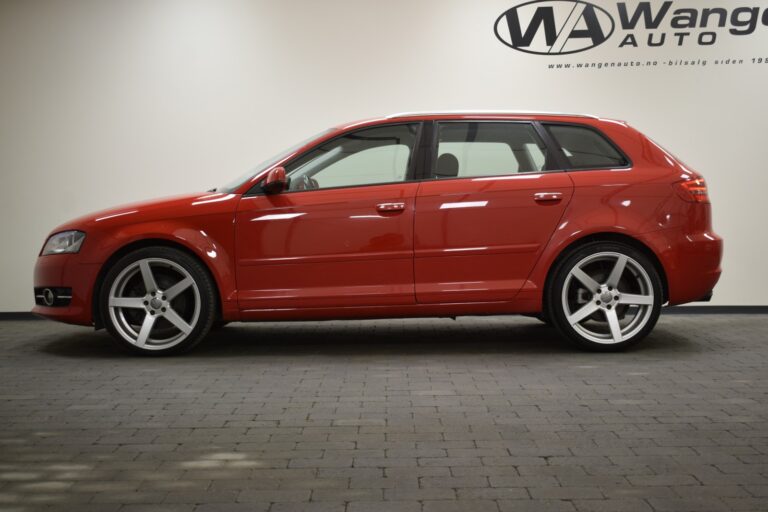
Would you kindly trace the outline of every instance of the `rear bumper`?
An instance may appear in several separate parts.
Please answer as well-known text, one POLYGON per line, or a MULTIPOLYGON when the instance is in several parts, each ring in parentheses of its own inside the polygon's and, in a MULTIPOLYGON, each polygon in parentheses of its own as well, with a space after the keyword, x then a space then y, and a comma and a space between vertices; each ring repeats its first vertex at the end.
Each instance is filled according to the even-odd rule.
MULTIPOLYGON (((37 315, 63 322, 80 325, 93 325, 92 304, 92 295, 95 282, 100 268, 100 264, 87 263, 80 263, 77 254, 68 254, 64 255, 52 255, 38 257, 34 271, 34 288, 71 288, 71 299, 67 305, 57 306, 46 306, 38 303, 31 311, 37 315)), ((31 289, 29 293, 35 293, 31 289)))
POLYGON ((688 233, 680 229, 658 231, 647 235, 649 245, 654 248, 661 261, 665 271, 668 283, 669 305, 676 305, 694 301, 709 300, 721 274, 721 261, 723 249, 723 240, 713 232, 688 233))

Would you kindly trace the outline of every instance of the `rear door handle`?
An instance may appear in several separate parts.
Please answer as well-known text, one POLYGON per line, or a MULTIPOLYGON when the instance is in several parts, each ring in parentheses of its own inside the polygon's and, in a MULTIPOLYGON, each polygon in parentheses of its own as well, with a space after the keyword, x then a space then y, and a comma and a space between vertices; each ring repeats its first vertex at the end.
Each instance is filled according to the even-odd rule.
POLYGON ((558 202, 562 200, 563 196, 562 192, 539 192, 534 194, 534 201, 541 203, 545 203, 558 202))
POLYGON ((381 203, 376 205, 377 211, 383 213, 394 213, 401 212, 405 210, 405 203, 392 202, 390 203, 381 203))

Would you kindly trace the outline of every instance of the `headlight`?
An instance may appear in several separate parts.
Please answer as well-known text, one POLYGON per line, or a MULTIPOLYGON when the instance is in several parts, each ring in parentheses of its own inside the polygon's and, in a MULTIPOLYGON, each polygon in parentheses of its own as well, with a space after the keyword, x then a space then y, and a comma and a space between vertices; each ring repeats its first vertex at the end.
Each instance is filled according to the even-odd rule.
POLYGON ((46 242, 42 250, 41 255, 45 255, 71 253, 78 253, 85 237, 85 233, 78 231, 66 231, 51 235, 46 242))

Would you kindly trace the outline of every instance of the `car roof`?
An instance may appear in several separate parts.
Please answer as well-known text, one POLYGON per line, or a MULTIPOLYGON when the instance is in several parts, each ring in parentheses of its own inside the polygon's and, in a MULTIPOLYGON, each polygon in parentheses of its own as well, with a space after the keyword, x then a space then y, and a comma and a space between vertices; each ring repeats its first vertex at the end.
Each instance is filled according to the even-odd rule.
POLYGON ((457 116, 461 117, 484 116, 523 117, 535 117, 539 116, 554 117, 580 117, 597 119, 597 116, 586 114, 555 112, 535 111, 513 110, 446 110, 444 111, 432 111, 408 112, 398 113, 386 116, 387 119, 393 119, 405 117, 434 117, 457 116))
POLYGON ((539 119, 551 121, 573 121, 586 120, 599 121, 604 119, 594 115, 586 114, 538 111, 508 110, 445 110, 439 111, 404 112, 375 118, 371 118, 343 124, 334 127, 339 131, 345 131, 352 128, 369 126, 400 121, 423 121, 445 119, 468 120, 476 119, 481 120, 490 120, 539 119))

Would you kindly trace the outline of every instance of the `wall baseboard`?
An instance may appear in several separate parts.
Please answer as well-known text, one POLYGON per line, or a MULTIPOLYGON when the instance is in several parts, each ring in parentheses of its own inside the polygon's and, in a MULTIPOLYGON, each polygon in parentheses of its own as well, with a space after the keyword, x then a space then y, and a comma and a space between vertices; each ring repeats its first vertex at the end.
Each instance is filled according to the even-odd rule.
POLYGON ((0 312, 0 320, 39 320, 44 319, 30 312, 0 312))
POLYGON ((662 309, 662 314, 768 314, 768 306, 735 306, 715 305, 711 306, 698 305, 694 306, 677 306, 667 307, 662 309))
MULTIPOLYGON (((662 314, 670 314, 674 315, 679 314, 768 314, 768 306, 718 306, 677 306, 667 307, 662 309, 662 314)), ((0 312, 0 321, 6 320, 11 321, 43 320, 44 318, 36 315, 30 312, 0 312)))

